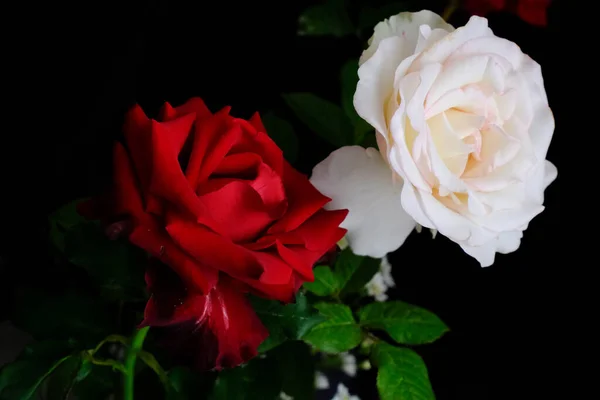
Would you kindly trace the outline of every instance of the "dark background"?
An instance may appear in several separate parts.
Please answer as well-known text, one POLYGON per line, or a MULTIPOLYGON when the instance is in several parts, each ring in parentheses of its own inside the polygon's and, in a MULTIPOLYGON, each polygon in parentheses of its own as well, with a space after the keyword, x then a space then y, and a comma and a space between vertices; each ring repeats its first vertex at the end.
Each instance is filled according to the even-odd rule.
MULTIPOLYGON (((300 135, 300 161, 297 167, 306 173, 333 149, 295 121, 281 99, 281 92, 311 91, 339 103, 339 69, 345 61, 359 57, 363 45, 355 38, 344 39, 297 37, 297 16, 310 2, 210 2, 142 1, 121 3, 87 2, 23 11, 24 26, 14 30, 10 42, 20 50, 8 61, 20 71, 5 76, 23 97, 15 114, 16 126, 6 124, 4 128, 8 140, 16 140, 18 145, 4 147, 2 162, 7 163, 4 181, 4 208, 0 261, 0 294, 3 305, 10 304, 10 290, 14 279, 28 278, 52 286, 54 278, 46 271, 46 214, 68 200, 97 193, 109 177, 112 141, 118 136, 124 112, 137 101, 152 115, 165 100, 177 105, 194 95, 203 97, 212 112, 230 104, 234 115, 247 118, 254 112, 272 110, 294 122, 300 135)), ((436 343, 417 349, 425 359, 438 400, 536 399, 544 386, 549 340, 545 336, 552 326, 551 314, 555 300, 554 288, 547 283, 556 272, 552 264, 561 256, 558 241, 560 175, 546 192, 546 210, 531 223, 517 252, 497 257, 494 266, 483 269, 457 246, 439 235, 434 241, 427 232, 412 234, 403 247, 391 256, 397 287, 391 295, 427 308, 439 315, 451 328, 451 332, 436 343)), ((555 88, 560 74, 553 58, 553 46, 559 35, 556 3, 549 10, 549 28, 533 28, 509 14, 490 14, 489 24, 497 35, 511 39, 542 65, 550 104, 554 111, 557 127, 548 157, 560 170, 561 104, 555 88)), ((365 399, 374 398, 374 372, 347 383, 353 392, 365 399)), ((457 11, 450 22, 456 26, 464 24, 469 16, 457 11)), ((423 7, 442 12, 440 1, 422 2, 423 7)))

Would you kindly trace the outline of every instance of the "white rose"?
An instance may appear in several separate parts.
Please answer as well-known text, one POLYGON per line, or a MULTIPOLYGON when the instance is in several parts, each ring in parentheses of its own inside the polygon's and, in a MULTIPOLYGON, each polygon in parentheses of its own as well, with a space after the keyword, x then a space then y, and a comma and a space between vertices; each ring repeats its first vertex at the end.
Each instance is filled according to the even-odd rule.
POLYGON ((484 266, 492 265, 496 252, 507 253, 516 250, 529 221, 543 210, 543 191, 557 177, 557 170, 545 157, 553 134, 554 122, 546 97, 540 66, 511 42, 495 36, 488 27, 486 18, 472 17, 465 26, 455 29, 429 10, 415 13, 402 13, 378 24, 360 60, 359 81, 354 98, 357 113, 375 128, 380 152, 355 146, 339 148, 313 170, 312 183, 325 195, 332 198, 329 208, 347 208, 350 212, 342 226, 348 229, 348 242, 357 254, 380 257, 400 246, 417 223, 439 232, 457 243, 484 266))

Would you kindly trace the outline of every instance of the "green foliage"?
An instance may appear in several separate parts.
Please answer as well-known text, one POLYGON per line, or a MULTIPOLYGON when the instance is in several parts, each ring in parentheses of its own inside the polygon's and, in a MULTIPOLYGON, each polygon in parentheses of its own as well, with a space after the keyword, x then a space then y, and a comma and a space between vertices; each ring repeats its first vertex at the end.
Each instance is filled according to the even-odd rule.
MULTIPOLYGON (((358 60, 350 60, 343 65, 340 76, 341 86, 341 101, 344 111, 350 120, 353 126, 354 138, 354 144, 363 145, 365 138, 375 133, 373 128, 357 114, 353 101, 359 79, 358 74, 358 60)), ((367 148, 371 146, 363 146, 367 148)))
POLYGON ((360 310, 358 314, 361 325, 373 329, 385 330, 393 339, 399 343, 411 345, 415 345, 433 342, 443 335, 448 329, 446 325, 434 314, 427 310, 401 301, 392 301, 383 303, 376 302, 369 304, 360 310))
POLYGON ((314 281, 304 283, 304 288, 313 293, 319 296, 328 296, 336 294, 338 291, 338 281, 336 276, 332 270, 329 266, 318 266, 313 269, 314 277, 314 281))
POLYGON ((79 215, 76 209, 78 203, 79 204, 87 199, 78 199, 63 206, 49 216, 50 233, 50 241, 59 251, 64 252, 65 246, 65 236, 69 230, 78 224, 86 221, 83 217, 79 215))
POLYGON ((327 320, 313 327, 302 339, 319 350, 328 353, 338 353, 350 350, 357 346, 362 341, 362 332, 360 326, 357 324, 349 307, 343 304, 323 303, 318 303, 315 306, 323 316, 327 317, 327 320))
POLYGON ((395 347, 382 342, 374 346, 371 355, 373 363, 378 367, 377 382, 377 387, 382 400, 434 400, 435 398, 431 385, 429 381, 427 369, 422 359, 417 353, 410 349, 401 347, 395 347))
POLYGON ((277 364, 275 359, 268 356, 264 358, 255 358, 245 365, 231 369, 221 371, 218 376, 209 400, 263 400, 276 399, 282 388, 282 383, 278 375, 277 364))
POLYGON ((146 253, 122 239, 110 240, 104 233, 99 225, 94 222, 83 222, 71 227, 66 233, 64 237, 65 248, 64 249, 65 255, 71 263, 84 268, 95 281, 104 297, 110 300, 142 300, 146 297, 144 277, 144 270, 147 260, 146 253))
POLYGON ((296 297, 296 302, 285 305, 277 301, 268 300, 256 297, 251 297, 252 304, 255 311, 263 323, 269 331, 269 336, 259 347, 259 352, 264 352, 273 348, 288 340, 293 340, 302 338, 311 328, 325 320, 308 302, 307 298, 299 292, 296 297))
POLYGON ((297 341, 290 341, 274 349, 269 351, 260 358, 256 358, 244 365, 220 372, 210 396, 210 400, 272 400, 279 399, 279 394, 283 392, 297 400, 310 400, 314 398, 314 384, 315 364, 309 347, 304 343, 297 341))
POLYGON ((305 10, 299 18, 299 28, 298 35, 316 36, 331 35, 331 36, 340 37, 354 33, 354 27, 346 8, 345 0, 325 0, 324 3, 312 6, 305 10))
POLYGON ((381 260, 373 258, 355 255, 348 247, 342 251, 337 259, 333 270, 326 266, 319 266, 314 269, 315 281, 311 283, 305 283, 304 286, 307 290, 319 296, 325 296, 342 297, 348 294, 360 292, 378 270, 381 260))
MULTIPOLYGON (((34 399, 44 381, 51 375, 56 372, 58 377, 66 386, 67 390, 71 387, 77 377, 77 371, 82 362, 79 355, 73 353, 73 344, 67 341, 42 341, 27 346, 15 361, 4 366, 0 371, 0 400, 25 400, 34 399)), ((55 385, 51 390, 57 391, 55 385)))
POLYGON ((72 290, 59 294, 44 293, 37 290, 23 288, 17 291, 15 301, 15 312, 12 320, 18 327, 32 335, 36 340, 49 339, 74 339, 83 344, 92 346, 105 335, 115 329, 114 317, 93 295, 80 291, 72 290))
POLYGON ((353 144, 354 140, 352 135, 353 129, 351 123, 341 107, 327 100, 321 98, 311 93, 299 92, 301 93, 289 93, 283 95, 284 100, 300 120, 312 131, 333 145, 337 147, 353 144))
POLYGON ((419 8, 418 2, 414 0, 412 1, 402 1, 390 2, 377 7, 367 4, 360 9, 357 27, 360 31, 364 31, 369 38, 372 35, 374 27, 379 23, 392 16, 407 11, 416 7, 419 8))
POLYGON ((298 138, 292 125, 287 121, 277 116, 273 112, 269 112, 262 116, 262 121, 266 129, 268 134, 275 143, 279 146, 288 162, 292 164, 296 162, 298 155, 298 138))

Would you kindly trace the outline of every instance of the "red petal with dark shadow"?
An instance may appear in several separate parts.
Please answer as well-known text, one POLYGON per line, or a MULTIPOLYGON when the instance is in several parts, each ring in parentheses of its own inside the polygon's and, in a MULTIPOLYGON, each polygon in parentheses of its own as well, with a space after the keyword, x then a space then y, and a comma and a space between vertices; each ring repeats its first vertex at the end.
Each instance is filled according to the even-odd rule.
POLYGON ((152 296, 147 305, 142 326, 158 327, 157 334, 174 358, 201 369, 218 369, 234 367, 249 360, 257 355, 257 348, 268 336, 268 332, 257 316, 243 293, 227 276, 222 275, 218 285, 206 296, 187 289, 175 274, 166 267, 154 264, 147 272, 147 283, 152 296))

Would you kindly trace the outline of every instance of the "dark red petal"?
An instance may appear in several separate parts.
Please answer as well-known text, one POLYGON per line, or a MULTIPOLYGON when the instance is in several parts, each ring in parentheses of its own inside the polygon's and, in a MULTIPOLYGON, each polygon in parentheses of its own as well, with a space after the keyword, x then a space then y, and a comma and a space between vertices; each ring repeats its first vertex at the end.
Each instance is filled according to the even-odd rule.
POLYGON ((144 313, 144 319, 140 325, 143 326, 167 326, 191 320, 202 319, 203 315, 206 311, 206 296, 196 295, 189 296, 187 288, 179 277, 167 268, 156 262, 152 262, 148 267, 146 273, 146 284, 151 296, 146 306, 144 313))
POLYGON ((216 285, 218 277, 218 270, 209 267, 196 261, 176 246, 170 237, 158 223, 154 222, 151 224, 147 224, 135 228, 129 237, 131 242, 147 251, 155 257, 171 267, 185 282, 188 287, 201 292, 207 293, 216 285))
POLYGON ((213 191, 199 196, 200 199, 210 212, 210 216, 218 225, 213 225, 215 229, 234 243, 251 241, 273 221, 268 208, 263 202, 259 193, 252 187, 251 183, 237 180, 224 179, 212 181, 220 186, 215 187, 213 191), (220 185, 221 181, 225 184, 220 185))
POLYGON ((219 369, 233 367, 249 360, 257 355, 257 348, 268 336, 268 332, 237 285, 226 276, 222 276, 218 285, 207 295, 202 295, 186 289, 174 274, 169 275, 169 270, 162 269, 158 277, 155 271, 149 271, 148 283, 152 296, 146 308, 143 325, 163 327, 158 330, 160 337, 175 359, 186 359, 198 368, 212 368, 219 369))
POLYGON ((517 7, 516 12, 519 17, 526 22, 533 25, 542 27, 547 25, 547 10, 550 5, 551 0, 519 0, 517 7))
POLYGON ((268 337, 269 333, 260 320, 243 294, 237 291, 229 284, 227 279, 222 279, 216 289, 211 292, 210 299, 209 317, 208 322, 211 330, 218 340, 219 354, 215 364, 217 369, 233 367, 247 361, 256 356, 258 346, 268 337))
MULTIPOLYGON (((283 152, 267 134, 264 129, 260 130, 256 129, 257 123, 260 119, 256 113, 252 118, 250 122, 242 119, 235 119, 236 123, 241 127, 243 133, 238 142, 231 150, 231 154, 248 152, 257 154, 262 158, 263 162, 270 166, 280 177, 284 171, 284 161, 283 152)), ((263 125, 261 121, 259 125, 263 125)))
POLYGON ((283 215, 287 206, 285 191, 281 178, 273 169, 263 162, 261 158, 256 154, 252 153, 239 153, 226 156, 222 161, 212 175, 225 176, 240 179, 248 181, 251 187, 260 195, 272 218, 277 219, 283 215))
POLYGON ((127 214, 135 218, 139 224, 148 219, 143 209, 143 204, 139 186, 139 182, 134 173, 129 156, 121 143, 116 143, 114 147, 113 156, 114 171, 113 174, 113 181, 114 187, 113 192, 115 209, 112 211, 117 215, 127 214))
POLYGON ((272 234, 286 232, 296 229, 331 200, 319 192, 310 182, 307 177, 297 171, 288 163, 284 161, 284 172, 283 181, 286 192, 288 203, 288 212, 266 232, 272 234))
POLYGON ((229 106, 200 122, 196 123, 191 155, 186 170, 186 177, 190 185, 195 189, 210 176, 230 150, 241 134, 241 131, 238 125, 233 123, 233 118, 228 114, 229 106))
POLYGON ((152 172, 149 192, 170 202, 184 211, 196 216, 202 216, 202 223, 212 226, 214 222, 210 219, 210 213, 197 197, 194 189, 188 182, 181 169, 178 159, 179 152, 185 141, 194 121, 194 114, 188 114, 183 117, 163 123, 152 121, 152 172))
POLYGON ((190 99, 182 105, 174 108, 167 102, 163 106, 160 113, 160 121, 168 121, 173 119, 179 117, 192 113, 196 114, 196 121, 202 120, 211 116, 212 114, 205 104, 202 99, 198 97, 195 97, 190 99))
POLYGON ((493 11, 499 11, 505 8, 506 4, 506 0, 465 0, 463 4, 464 9, 468 11, 471 15, 484 16, 493 11))
POLYGON ((199 263, 208 267, 226 272, 235 277, 254 278, 258 279, 264 270, 252 253, 243 247, 236 245, 230 240, 207 229, 201 225, 192 222, 177 214, 169 214, 166 229, 173 240, 192 257, 199 263))
POLYGON ((277 247, 279 254, 283 259, 287 263, 303 278, 310 281, 314 280, 312 270, 317 261, 325 255, 346 233, 345 229, 339 228, 339 224, 343 221, 347 214, 347 210, 338 210, 332 211, 320 210, 306 222, 294 231, 280 235, 276 235, 277 239, 277 247))

